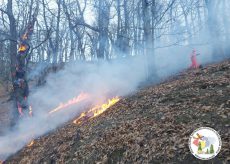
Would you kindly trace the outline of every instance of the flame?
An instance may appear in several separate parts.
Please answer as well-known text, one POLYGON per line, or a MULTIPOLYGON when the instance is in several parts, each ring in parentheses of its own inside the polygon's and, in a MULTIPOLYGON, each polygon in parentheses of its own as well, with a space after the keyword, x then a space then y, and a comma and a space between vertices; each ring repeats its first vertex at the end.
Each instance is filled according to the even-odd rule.
POLYGON ((74 124, 79 124, 83 122, 85 120, 93 118, 98 116, 104 112, 109 108, 114 105, 120 100, 119 97, 115 97, 113 98, 108 100, 107 103, 105 103, 101 105, 97 105, 88 111, 86 112, 81 113, 81 114, 78 118, 73 121, 74 124))
POLYGON ((72 122, 75 124, 80 124, 84 119, 85 117, 86 119, 86 113, 85 112, 81 113, 81 114, 77 119, 72 122))
POLYGON ((26 51, 27 48, 26 45, 20 44, 18 51, 21 52, 26 51))
POLYGON ((109 102, 101 105, 98 105, 91 109, 89 112, 93 112, 93 117, 92 118, 97 116, 101 114, 107 110, 109 108, 115 104, 120 100, 118 97, 114 97, 116 98, 109 99, 108 101, 109 102))
POLYGON ((85 93, 81 93, 79 96, 75 97, 67 102, 68 103, 62 103, 57 107, 49 112, 49 114, 51 114, 58 111, 68 107, 72 105, 76 104, 88 98, 89 96, 89 95, 85 93))
POLYGON ((33 140, 26 146, 29 147, 30 147, 34 144, 34 140, 33 140))
POLYGON ((23 41, 24 40, 28 39, 28 36, 27 31, 22 37, 23 41))

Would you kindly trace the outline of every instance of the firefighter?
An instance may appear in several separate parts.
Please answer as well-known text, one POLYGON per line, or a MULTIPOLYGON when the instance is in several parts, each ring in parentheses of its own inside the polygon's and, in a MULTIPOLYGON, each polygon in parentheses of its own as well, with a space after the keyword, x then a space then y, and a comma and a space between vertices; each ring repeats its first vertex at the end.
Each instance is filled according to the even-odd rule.
POLYGON ((17 117, 21 117, 25 114, 23 113, 27 113, 26 109, 27 110, 29 110, 29 108, 27 100, 29 93, 28 85, 26 81, 23 79, 17 79, 16 81, 15 79, 14 86, 14 90, 16 102, 16 106, 18 110, 18 114, 17 117))
POLYGON ((195 69, 195 68, 199 68, 200 66, 197 61, 197 58, 196 57, 200 54, 197 54, 195 49, 194 48, 190 56, 191 61, 191 65, 190 68, 195 69))
POLYGON ((22 79, 16 79, 15 81, 14 79, 13 86, 14 91, 13 93, 15 101, 15 104, 16 110, 13 110, 12 113, 11 127, 15 127, 17 124, 18 120, 24 116, 23 111, 23 107, 26 106, 21 104, 25 104, 24 99, 24 91, 22 87, 23 84, 22 79))
POLYGON ((29 106, 27 100, 29 94, 29 90, 28 85, 26 78, 26 73, 25 68, 26 58, 25 58, 29 48, 26 43, 21 43, 17 54, 17 64, 15 70, 16 70, 15 75, 15 80, 13 84, 14 90, 14 94, 16 102, 16 107, 18 111, 16 115, 13 117, 19 118, 23 116, 28 113, 29 113, 29 106))

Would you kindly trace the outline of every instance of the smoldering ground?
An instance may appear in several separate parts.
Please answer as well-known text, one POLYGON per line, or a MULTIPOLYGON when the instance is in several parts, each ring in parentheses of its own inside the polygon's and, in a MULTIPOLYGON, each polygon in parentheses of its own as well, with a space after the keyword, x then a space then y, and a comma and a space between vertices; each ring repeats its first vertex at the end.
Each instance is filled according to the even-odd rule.
MULTIPOLYGON (((31 141, 31 140, 40 136, 54 129, 70 119, 72 119, 82 112, 90 104, 96 104, 105 100, 106 98, 116 96, 125 96, 135 91, 141 82, 145 81, 149 67, 146 66, 146 63, 153 64, 146 60, 145 56, 135 56, 137 57, 121 58, 110 61, 84 62, 74 62, 65 65, 64 69, 47 77, 45 85, 32 90, 29 97, 30 104, 32 104, 34 116, 30 118, 23 119, 19 121, 16 129, 0 137, 0 159, 5 159, 10 155, 16 152, 31 141), (90 98, 68 108, 66 108, 51 115, 49 113, 52 109, 56 108, 60 103, 64 103, 81 93, 89 93, 90 98)), ((191 48, 174 47, 174 48, 159 51, 155 58, 151 61, 155 63, 154 71, 156 71, 158 76, 154 80, 156 81, 171 75, 180 70, 188 67, 190 63, 189 53, 191 52, 191 48)), ((40 69, 34 69, 33 75, 39 74, 40 69)), ((204 62, 205 58, 199 62, 204 62)))

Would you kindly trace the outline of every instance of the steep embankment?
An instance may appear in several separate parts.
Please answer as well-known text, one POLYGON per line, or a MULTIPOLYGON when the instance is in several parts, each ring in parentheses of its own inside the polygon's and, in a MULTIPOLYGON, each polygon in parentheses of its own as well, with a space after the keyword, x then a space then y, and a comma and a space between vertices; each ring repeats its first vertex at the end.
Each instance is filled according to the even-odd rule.
POLYGON ((192 70, 185 72, 174 78, 156 86, 146 88, 141 90, 129 97, 122 99, 114 106, 100 116, 92 120, 86 122, 80 125, 76 125, 70 122, 70 123, 51 133, 36 140, 34 144, 30 147, 26 147, 9 159, 6 163, 42 163, 44 162, 51 163, 55 162, 60 163, 95 163, 100 161, 103 163, 115 163, 119 161, 123 163, 131 163, 135 162, 140 163, 163 163, 184 161, 195 162, 200 162, 189 152, 188 141, 190 134, 196 129, 202 126, 206 126, 214 128, 220 133, 222 140, 222 148, 217 157, 211 160, 217 162, 230 160, 230 60, 219 64, 214 64, 202 69, 192 70))

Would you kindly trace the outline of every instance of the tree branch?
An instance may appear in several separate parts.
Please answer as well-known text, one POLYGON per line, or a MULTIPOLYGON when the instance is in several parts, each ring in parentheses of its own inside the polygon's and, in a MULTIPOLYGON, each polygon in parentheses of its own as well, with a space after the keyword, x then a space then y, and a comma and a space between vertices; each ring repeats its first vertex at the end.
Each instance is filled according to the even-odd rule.
POLYGON ((50 38, 51 34, 51 28, 50 28, 47 34, 46 38, 37 45, 35 47, 31 48, 30 54, 32 54, 33 50, 38 48, 43 44, 50 38))
POLYGON ((0 42, 10 41, 15 42, 16 42, 18 41, 13 39, 7 38, 0 40, 0 42))
POLYGON ((4 13, 8 15, 9 13, 6 11, 0 8, 0 12, 1 11, 4 13))
POLYGON ((84 22, 80 22, 76 24, 72 27, 75 28, 78 26, 83 26, 88 28, 94 31, 99 32, 99 29, 88 24, 84 22))

